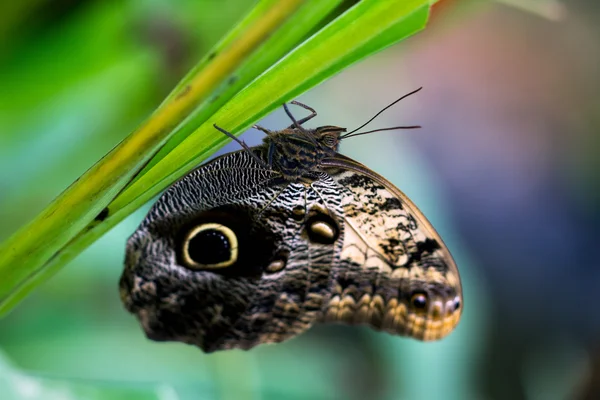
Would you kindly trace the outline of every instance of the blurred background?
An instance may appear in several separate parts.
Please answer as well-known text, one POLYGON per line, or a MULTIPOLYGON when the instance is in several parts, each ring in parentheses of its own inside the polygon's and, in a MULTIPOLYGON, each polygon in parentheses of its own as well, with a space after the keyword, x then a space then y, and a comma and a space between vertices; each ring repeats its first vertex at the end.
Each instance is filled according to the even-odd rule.
MULTIPOLYGON (((352 327, 322 325, 285 344, 206 355, 184 344, 148 342, 134 318, 122 308, 117 291, 126 240, 142 219, 147 207, 123 222, 0 321, 0 399, 507 399, 600 399, 600 260, 597 256, 600 240, 600 3, 594 0, 493 2, 446 0, 438 5, 427 30, 349 69, 299 98, 320 112, 313 125, 357 126, 395 99, 422 85, 425 90, 395 106, 372 123, 373 128, 405 124, 422 124, 422 130, 385 132, 354 138, 342 144, 342 151, 387 177, 415 201, 434 224, 453 253, 461 271, 465 295, 463 320, 455 332, 439 343, 423 343, 352 327)), ((124 137, 155 108, 190 67, 253 5, 245 0, 24 0, 0 3, 0 236, 2 241, 42 210, 53 198, 124 137)), ((260 124, 274 130, 290 124, 282 111, 275 112, 260 124)), ((250 130, 243 140, 257 145, 263 134, 250 130)), ((238 149, 231 143, 222 152, 238 149)))

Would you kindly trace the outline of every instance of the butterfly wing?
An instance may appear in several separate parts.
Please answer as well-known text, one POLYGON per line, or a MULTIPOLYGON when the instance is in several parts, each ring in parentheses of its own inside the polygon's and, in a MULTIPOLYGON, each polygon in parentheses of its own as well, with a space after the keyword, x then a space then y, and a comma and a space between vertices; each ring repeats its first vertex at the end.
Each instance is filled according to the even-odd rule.
POLYGON ((462 288, 458 269, 448 249, 436 231, 422 213, 403 193, 387 180, 356 161, 341 155, 323 161, 322 167, 340 187, 344 220, 343 248, 332 272, 332 296, 324 312, 324 321, 364 324, 395 334, 407 335, 424 340, 432 340, 444 337, 458 324, 462 311, 462 288))
POLYGON ((128 310, 137 316, 148 337, 155 340, 175 340, 197 345, 207 352, 230 348, 248 349, 260 343, 280 342, 305 330, 317 320, 328 297, 331 267, 335 257, 341 250, 340 234, 341 206, 330 186, 336 185, 333 181, 315 184, 324 197, 306 184, 283 182, 277 173, 266 169, 244 150, 220 157, 190 173, 172 186, 160 197, 127 244, 126 266, 120 281, 121 298, 128 310))
POLYGON ((343 156, 325 160, 323 171, 313 181, 285 182, 278 173, 266 169, 245 150, 220 157, 190 173, 168 189, 155 204, 127 244, 126 267, 120 281, 121 298, 128 310, 137 315, 148 337, 157 340, 175 340, 197 345, 207 352, 231 348, 249 349, 260 343, 280 342, 303 332, 319 320, 367 325, 396 334, 403 334, 426 340, 441 338, 454 328, 461 315, 462 292, 458 271, 446 247, 430 224, 409 199, 386 180, 355 161, 343 156))

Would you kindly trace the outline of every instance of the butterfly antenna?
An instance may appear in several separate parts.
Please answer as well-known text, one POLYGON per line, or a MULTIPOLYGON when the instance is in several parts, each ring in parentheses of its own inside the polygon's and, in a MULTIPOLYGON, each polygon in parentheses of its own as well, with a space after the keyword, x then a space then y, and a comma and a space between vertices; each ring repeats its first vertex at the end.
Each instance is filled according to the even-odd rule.
POLYGON ((386 128, 382 128, 364 132, 360 132, 352 134, 343 135, 340 139, 346 139, 346 138, 358 136, 376 132, 393 130, 404 129, 418 129, 422 127, 419 125, 414 125, 412 126, 401 126, 386 128))
MULTIPOLYGON (((420 91, 424 87, 421 87, 409 93, 404 95, 387 106, 380 111, 376 114, 370 119, 368 121, 357 128, 346 134, 341 136, 340 139, 347 138, 351 136, 357 136, 358 134, 353 135, 353 134, 366 126, 375 119, 381 114, 388 109, 405 98, 410 96, 420 91)), ((381 130, 404 129, 412 129, 415 127, 404 127, 386 128, 381 130)), ((360 134, 375 132, 379 130, 374 130, 376 131, 365 132, 360 134)))

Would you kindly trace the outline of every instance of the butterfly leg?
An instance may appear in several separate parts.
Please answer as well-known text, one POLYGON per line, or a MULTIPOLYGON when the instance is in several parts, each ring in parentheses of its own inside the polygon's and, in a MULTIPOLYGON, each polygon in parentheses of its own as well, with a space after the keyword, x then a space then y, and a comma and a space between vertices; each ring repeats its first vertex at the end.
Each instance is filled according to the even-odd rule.
POLYGON ((317 111, 312 108, 302 103, 296 101, 292 101, 291 104, 297 105, 310 111, 311 113, 310 115, 301 119, 297 121, 298 125, 302 125, 304 123, 317 116, 317 111))
POLYGON ((273 158, 275 150, 275 145, 272 141, 271 143, 268 150, 268 163, 271 168, 273 164, 273 158))
POLYGON ((273 133, 269 130, 259 125, 253 125, 252 127, 255 129, 259 130, 263 132, 269 136, 273 133))
POLYGON ((246 151, 260 164, 264 167, 270 170, 271 170, 271 166, 268 164, 254 153, 250 147, 243 141, 238 138, 234 135, 220 127, 215 124, 213 124, 214 128, 225 134, 227 136, 235 141, 246 151))
MULTIPOLYGON (((274 142, 271 142, 268 151, 268 164, 270 168, 272 168, 273 162, 272 163, 275 150, 275 146, 274 142)), ((257 125, 253 125, 253 128, 259 130, 263 132, 269 136, 273 134, 271 131, 261 126, 257 125)))
POLYGON ((300 103, 294 101, 292 104, 300 105, 305 108, 312 110, 312 114, 298 121, 294 117, 285 103, 283 105, 284 109, 286 113, 293 123, 289 128, 296 128, 299 132, 303 133, 306 138, 310 140, 313 144, 317 145, 317 142, 313 135, 307 132, 301 125, 303 123, 316 116, 316 111, 300 103))

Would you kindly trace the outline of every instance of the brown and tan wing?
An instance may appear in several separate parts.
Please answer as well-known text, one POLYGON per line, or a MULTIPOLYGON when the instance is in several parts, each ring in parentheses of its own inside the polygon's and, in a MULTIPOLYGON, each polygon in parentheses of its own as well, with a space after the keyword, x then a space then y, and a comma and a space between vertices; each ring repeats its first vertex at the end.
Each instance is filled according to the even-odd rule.
POLYGON ((423 340, 433 340, 442 338, 452 331, 458 323, 462 312, 462 288, 458 269, 448 249, 431 224, 409 198, 387 180, 356 161, 341 155, 323 161, 323 169, 340 185, 343 194, 342 203, 344 219, 343 244, 339 262, 332 270, 333 293, 324 313, 324 321, 367 325, 395 334, 406 335, 423 340))

